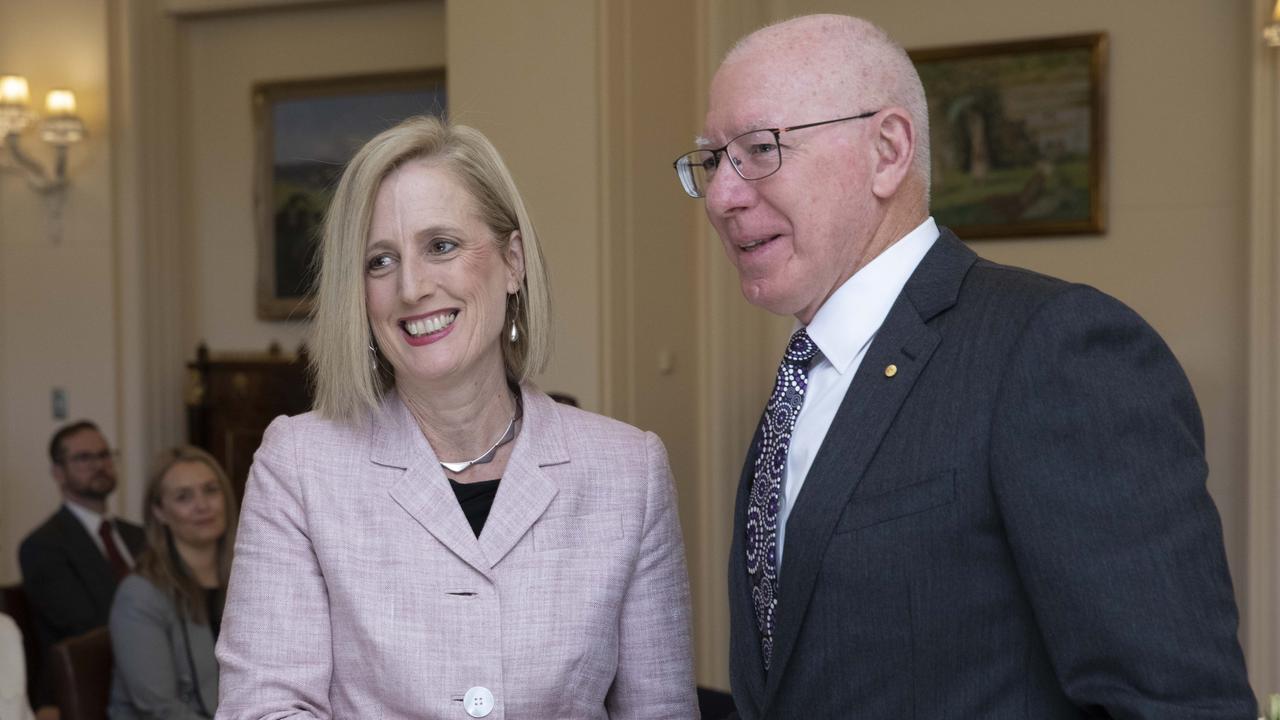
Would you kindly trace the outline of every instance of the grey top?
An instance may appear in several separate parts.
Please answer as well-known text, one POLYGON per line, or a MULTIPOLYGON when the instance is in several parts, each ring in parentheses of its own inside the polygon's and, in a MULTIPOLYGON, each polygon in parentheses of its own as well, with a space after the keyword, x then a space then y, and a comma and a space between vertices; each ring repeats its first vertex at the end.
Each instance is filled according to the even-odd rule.
POLYGON ((182 619, 173 600, 150 581, 138 575, 129 575, 119 586, 110 614, 110 629, 114 658, 113 680, 108 715, 113 720, 141 720, 153 718, 169 720, 190 720, 209 717, 217 707, 219 672, 214 652, 214 639, 209 626, 182 619), (192 681, 192 664, 199 684, 192 681), (188 637, 192 645, 189 656, 186 643, 188 637), (201 699, 208 714, 201 710, 201 699))

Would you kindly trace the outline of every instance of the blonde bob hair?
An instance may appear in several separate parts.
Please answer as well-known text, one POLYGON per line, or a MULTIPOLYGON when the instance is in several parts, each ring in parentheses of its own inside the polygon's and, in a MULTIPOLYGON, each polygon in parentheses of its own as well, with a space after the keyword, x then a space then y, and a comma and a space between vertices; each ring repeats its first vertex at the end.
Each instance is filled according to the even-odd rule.
POLYGON ((507 377, 520 384, 545 366, 550 346, 550 304, 546 269, 536 231, 510 174, 494 146, 478 130, 425 116, 412 117, 372 138, 350 161, 340 179, 325 220, 318 264, 310 353, 315 390, 315 408, 322 416, 355 423, 378 407, 384 394, 395 386, 394 371, 377 348, 367 317, 364 258, 375 198, 384 178, 408 161, 425 159, 447 169, 475 200, 481 220, 490 228, 504 257, 513 232, 518 231, 522 240, 525 274, 518 292, 508 296, 501 346, 507 377), (518 340, 512 342, 506 330, 514 322, 518 330, 518 340))
POLYGON ((226 527, 223 535, 218 541, 218 574, 220 587, 226 589, 229 579, 234 550, 238 510, 231 483, 217 460, 207 452, 194 446, 179 446, 162 451, 154 461, 148 478, 143 500, 143 513, 146 548, 139 558, 137 572, 170 596, 185 616, 197 623, 208 623, 208 618, 203 589, 182 565, 170 531, 154 513, 162 505, 165 477, 174 466, 185 463, 200 463, 209 468, 216 478, 223 496, 226 527))

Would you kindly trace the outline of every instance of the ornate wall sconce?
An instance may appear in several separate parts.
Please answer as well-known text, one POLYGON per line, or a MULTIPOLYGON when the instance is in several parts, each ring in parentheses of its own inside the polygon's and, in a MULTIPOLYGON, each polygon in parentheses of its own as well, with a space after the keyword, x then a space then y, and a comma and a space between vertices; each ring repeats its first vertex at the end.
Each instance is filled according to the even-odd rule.
POLYGON ((0 150, 0 169, 15 170, 22 173, 33 190, 47 198, 55 221, 59 219, 61 207, 69 180, 67 176, 67 154, 69 146, 84 139, 86 135, 84 123, 76 113, 76 100, 73 92, 65 89, 54 89, 47 93, 43 118, 30 109, 30 96, 28 83, 25 77, 14 75, 0 75, 0 135, 3 139, 3 146, 0 150), (40 139, 54 148, 55 155, 54 166, 48 170, 24 150, 21 144, 22 133, 31 125, 36 125, 40 139))

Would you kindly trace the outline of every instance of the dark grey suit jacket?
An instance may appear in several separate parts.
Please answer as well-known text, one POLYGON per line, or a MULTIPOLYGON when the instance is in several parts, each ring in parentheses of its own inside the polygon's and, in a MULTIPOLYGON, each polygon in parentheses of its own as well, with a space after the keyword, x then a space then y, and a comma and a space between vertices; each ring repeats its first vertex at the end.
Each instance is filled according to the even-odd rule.
MULTIPOLYGON (((19 549, 19 558, 25 592, 30 600, 39 642, 42 666, 52 644, 107 624, 116 583, 110 564, 80 521, 64 505, 23 541, 19 549)), ((135 559, 145 546, 145 533, 137 525, 117 519, 114 526, 135 559)), ((40 666, 30 671, 37 674, 37 687, 33 703, 38 706, 52 702, 48 679, 40 666)))
POLYGON ((731 683, 741 718, 999 719, 1116 718, 1244 719, 1257 716, 1237 638, 1237 614, 1216 510, 1207 492, 1201 418, 1191 388, 1172 354, 1154 331, 1132 311, 1096 290, 980 260, 946 229, 906 284, 852 381, 790 514, 786 535, 772 668, 764 672, 743 547, 750 456, 740 481, 730 562, 731 683))

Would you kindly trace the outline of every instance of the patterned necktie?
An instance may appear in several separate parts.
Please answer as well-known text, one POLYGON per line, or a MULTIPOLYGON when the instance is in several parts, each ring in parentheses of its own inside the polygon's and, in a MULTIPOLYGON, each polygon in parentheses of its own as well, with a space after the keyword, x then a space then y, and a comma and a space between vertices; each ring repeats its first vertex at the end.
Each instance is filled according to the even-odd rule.
POLYGON ((130 568, 115 542, 111 524, 104 519, 99 526, 98 534, 101 539, 114 576, 117 583, 130 573, 130 568))
POLYGON ((807 373, 809 362, 817 352, 817 348, 803 327, 792 336, 778 369, 777 378, 764 415, 760 447, 755 459, 747 514, 746 541, 747 570, 751 580, 752 598, 761 637, 764 666, 767 671, 770 667, 778 592, 777 555, 777 518, 782 477, 785 468, 792 431, 803 402, 808 382, 807 373))

